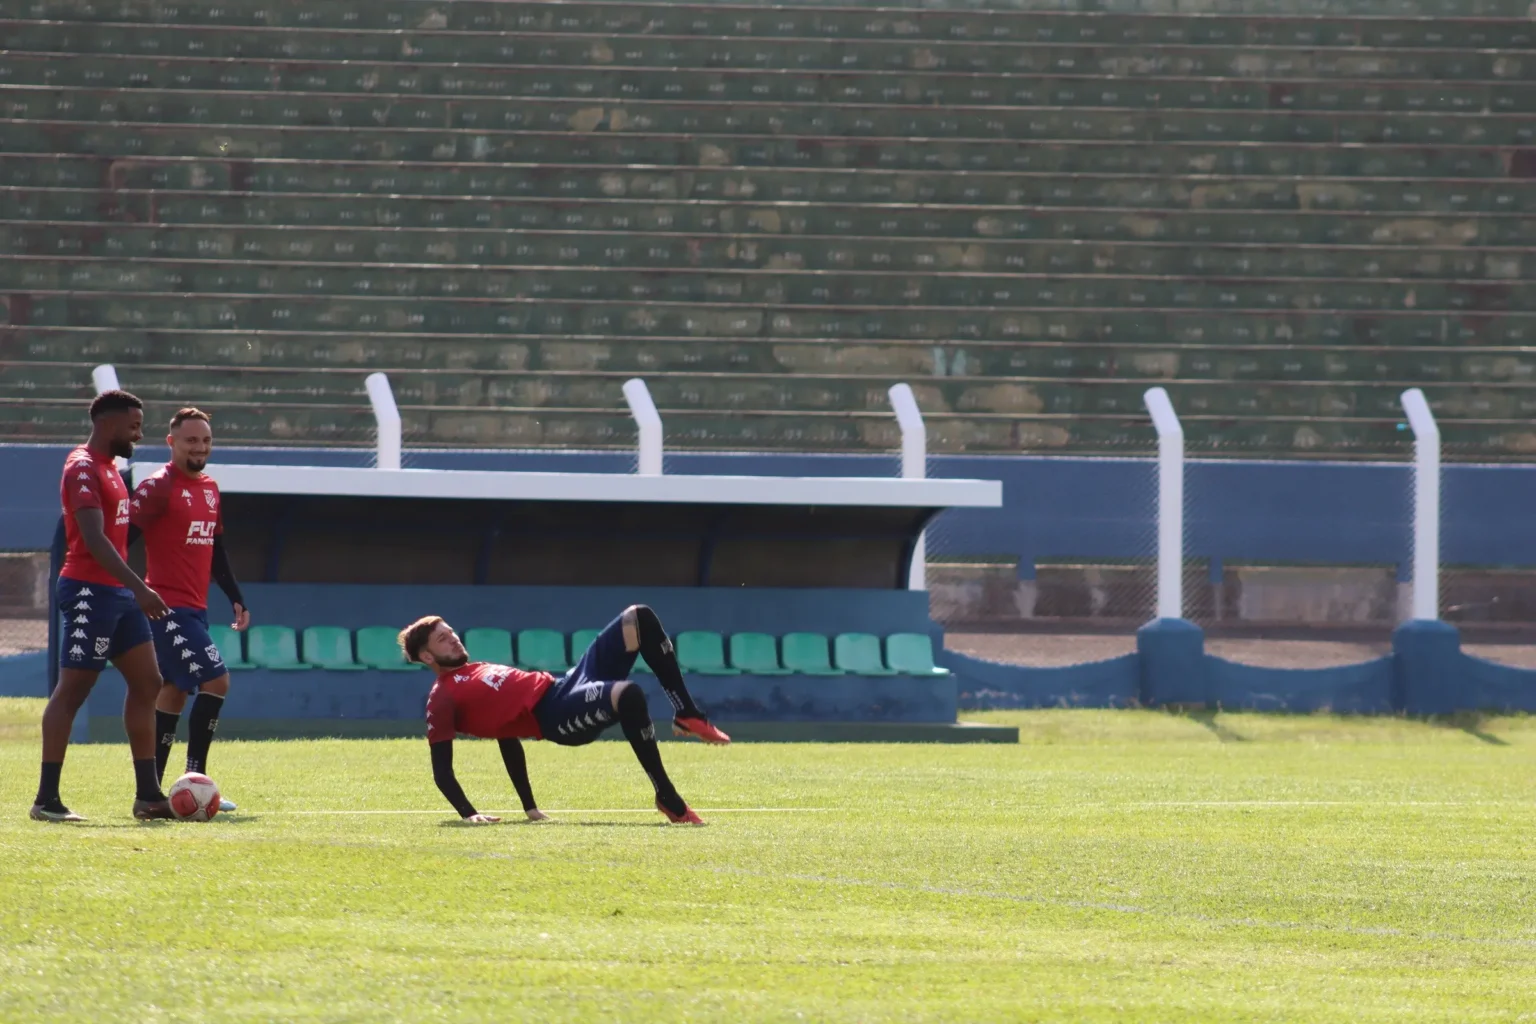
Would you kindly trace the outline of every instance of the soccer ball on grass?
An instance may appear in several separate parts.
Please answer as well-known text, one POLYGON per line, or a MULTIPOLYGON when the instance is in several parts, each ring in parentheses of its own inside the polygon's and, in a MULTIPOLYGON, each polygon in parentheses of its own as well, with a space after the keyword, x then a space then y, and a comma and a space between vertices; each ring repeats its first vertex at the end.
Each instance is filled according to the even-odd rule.
POLYGON ((189 821, 206 821, 212 819, 220 810, 221 796, 216 783, 209 777, 200 773, 189 772, 177 779, 170 789, 169 800, 172 811, 178 819, 189 821))

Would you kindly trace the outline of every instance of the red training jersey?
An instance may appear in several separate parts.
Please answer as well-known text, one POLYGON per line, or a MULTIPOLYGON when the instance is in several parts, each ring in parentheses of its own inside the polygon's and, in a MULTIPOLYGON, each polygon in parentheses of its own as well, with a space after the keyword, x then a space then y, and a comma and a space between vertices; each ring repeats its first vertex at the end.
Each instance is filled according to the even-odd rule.
POLYGON ((105 537, 126 561, 130 507, 128 491, 110 454, 94 451, 85 444, 72 449, 65 461, 61 483, 61 502, 65 523, 67 551, 60 575, 71 580, 120 587, 124 584, 99 564, 86 547, 75 516, 80 509, 97 508, 103 511, 105 537))
POLYGON ((555 680, 547 672, 531 672, 503 665, 479 662, 440 673, 429 694, 426 709, 429 744, 451 740, 459 733, 484 738, 542 739, 542 732, 531 710, 555 680))
POLYGON ((219 490, 215 481, 205 474, 190 476, 168 463, 136 486, 132 500, 131 522, 143 531, 146 555, 146 584, 159 593, 169 607, 206 609, 214 540, 222 531, 219 490))

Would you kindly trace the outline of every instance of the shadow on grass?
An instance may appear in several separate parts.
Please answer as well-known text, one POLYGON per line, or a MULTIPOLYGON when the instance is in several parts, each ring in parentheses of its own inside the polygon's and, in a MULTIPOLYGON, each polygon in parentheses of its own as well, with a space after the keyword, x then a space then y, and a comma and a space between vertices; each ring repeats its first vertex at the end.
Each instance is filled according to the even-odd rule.
POLYGON ((667 827, 668 823, 664 821, 574 821, 567 819, 552 819, 545 822, 517 821, 503 821, 494 825, 467 825, 458 819, 438 822, 439 828, 466 829, 472 828, 476 829, 525 826, 537 826, 541 828, 556 827, 607 828, 658 828, 667 827))
POLYGON ((1217 720, 1218 710, 1211 708, 1194 706, 1182 707, 1173 706, 1168 709, 1174 715, 1202 725, 1211 732, 1222 742, 1249 742, 1248 738, 1236 732, 1217 720))
POLYGON ((1428 721, 1440 727, 1457 729, 1489 745, 1510 746, 1509 741, 1491 733, 1484 731, 1483 726, 1491 716, 1478 712, 1461 712, 1452 715, 1431 717, 1428 721))

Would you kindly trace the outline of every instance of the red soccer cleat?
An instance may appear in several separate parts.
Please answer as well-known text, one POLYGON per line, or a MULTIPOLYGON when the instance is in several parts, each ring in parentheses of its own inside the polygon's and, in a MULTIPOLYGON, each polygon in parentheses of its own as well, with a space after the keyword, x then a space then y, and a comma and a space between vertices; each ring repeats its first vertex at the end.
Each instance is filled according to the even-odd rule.
POLYGON ((684 804, 684 812, 681 816, 675 815, 664 806, 658 797, 656 801, 656 808, 673 824, 685 824, 697 826, 703 826, 707 825, 688 805, 684 804))
POLYGON ((678 736, 693 736, 709 744, 726 745, 731 743, 730 737, 703 717, 685 717, 679 716, 674 718, 673 725, 674 734, 678 736))

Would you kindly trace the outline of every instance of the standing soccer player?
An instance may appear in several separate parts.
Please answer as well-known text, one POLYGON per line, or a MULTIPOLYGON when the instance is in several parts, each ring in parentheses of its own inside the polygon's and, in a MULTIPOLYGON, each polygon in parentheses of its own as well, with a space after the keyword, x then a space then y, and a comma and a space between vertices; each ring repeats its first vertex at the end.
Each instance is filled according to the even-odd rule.
MULTIPOLYGON (((221 655, 208 630, 207 603, 209 580, 217 582, 233 606, 236 631, 246 630, 251 618, 224 549, 219 490, 215 481, 203 473, 211 453, 212 439, 210 416, 197 408, 183 408, 172 417, 166 440, 172 460, 137 485, 132 501, 131 526, 144 537, 147 567, 146 580, 170 605, 170 614, 152 624, 160 673, 165 681, 159 693, 155 715, 157 779, 162 781, 187 693, 196 693, 189 721, 186 771, 205 773, 208 753, 229 686, 229 675, 221 655)), ((219 810, 231 812, 236 806, 226 799, 219 810)))
POLYGON ((115 389, 98 395, 90 406, 91 432, 87 443, 72 450, 65 462, 60 486, 68 552, 55 587, 60 618, 60 676, 43 714, 41 780, 30 816, 39 821, 83 821, 60 800, 60 778, 74 718, 109 660, 120 670, 128 685, 123 717, 134 765, 137 793, 132 809, 135 819, 174 817, 156 776, 154 753, 154 704, 162 682, 156 663, 149 621, 167 616, 169 607, 126 563, 130 510, 129 493, 112 460, 131 457, 135 443, 142 439, 143 403, 132 394, 115 389))
POLYGON ((697 707, 684 682, 671 641, 651 607, 629 606, 599 634, 574 668, 557 681, 553 675, 489 663, 473 663, 455 630, 439 616, 423 617, 400 632, 399 642, 407 660, 427 665, 439 675, 427 698, 426 715, 434 781, 466 823, 491 824, 501 819, 478 813, 459 785, 453 767, 453 741, 457 733, 498 740, 505 767, 529 817, 536 821, 547 817, 535 805, 520 739, 547 739, 564 746, 587 745, 614 724, 619 724, 655 791, 657 808, 671 823, 705 824, 676 791, 662 764, 653 724, 641 688, 627 678, 640 655, 652 668, 675 709, 674 732, 715 744, 729 744, 730 737, 711 724, 697 707))

